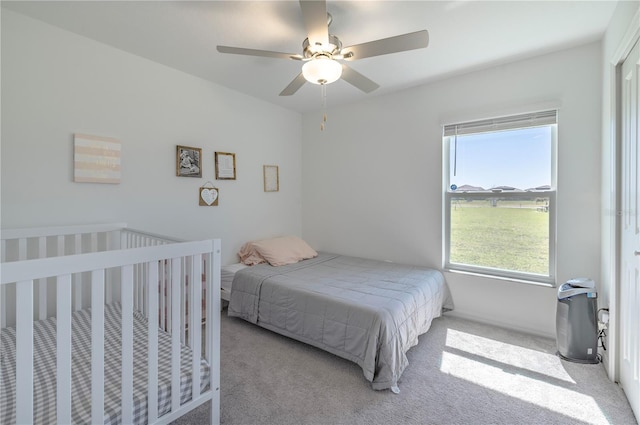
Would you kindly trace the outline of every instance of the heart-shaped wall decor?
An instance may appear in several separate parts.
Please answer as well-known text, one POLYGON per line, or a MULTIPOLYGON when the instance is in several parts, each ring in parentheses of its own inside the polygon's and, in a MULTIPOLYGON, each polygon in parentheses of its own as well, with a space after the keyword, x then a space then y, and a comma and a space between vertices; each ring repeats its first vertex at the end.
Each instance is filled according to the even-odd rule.
POLYGON ((208 206, 217 205, 218 194, 218 190, 215 188, 201 188, 200 191, 200 197, 204 204, 201 201, 200 205, 204 205, 206 204, 208 206))

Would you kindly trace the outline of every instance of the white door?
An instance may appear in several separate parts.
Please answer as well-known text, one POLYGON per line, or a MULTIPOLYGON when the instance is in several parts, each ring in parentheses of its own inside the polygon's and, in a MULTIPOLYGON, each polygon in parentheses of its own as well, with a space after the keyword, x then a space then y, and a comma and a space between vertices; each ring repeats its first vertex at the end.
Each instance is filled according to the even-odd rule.
POLYGON ((622 201, 621 253, 620 300, 620 345, 619 350, 620 382, 635 414, 636 418, 640 419, 640 210, 640 198, 638 191, 640 184, 640 151, 638 147, 639 126, 640 58, 640 42, 636 44, 622 66, 622 126, 621 130, 622 142, 622 158, 621 193, 622 201))

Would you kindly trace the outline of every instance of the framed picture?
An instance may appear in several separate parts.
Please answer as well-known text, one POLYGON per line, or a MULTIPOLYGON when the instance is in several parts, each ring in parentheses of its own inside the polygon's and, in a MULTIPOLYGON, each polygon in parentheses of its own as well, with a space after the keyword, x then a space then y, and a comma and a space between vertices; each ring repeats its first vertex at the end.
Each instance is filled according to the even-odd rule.
POLYGON ((197 148, 178 145, 176 155, 176 175, 186 177, 202 177, 201 160, 201 148, 197 148))
POLYGON ((220 152, 215 152, 214 163, 215 161, 215 179, 222 180, 226 179, 231 180, 236 180, 236 168, 235 155, 234 153, 220 152))
POLYGON ((278 166, 272 165, 263 165, 264 190, 266 192, 275 192, 279 191, 279 170, 278 166))
POLYGON ((75 133, 74 136, 74 182, 101 183, 119 184, 121 180, 121 142, 114 138, 75 133))
POLYGON ((219 189, 213 186, 213 183, 207 182, 203 186, 199 188, 199 206, 218 206, 219 194, 219 189), (207 187, 207 183, 211 185, 211 187, 207 187))

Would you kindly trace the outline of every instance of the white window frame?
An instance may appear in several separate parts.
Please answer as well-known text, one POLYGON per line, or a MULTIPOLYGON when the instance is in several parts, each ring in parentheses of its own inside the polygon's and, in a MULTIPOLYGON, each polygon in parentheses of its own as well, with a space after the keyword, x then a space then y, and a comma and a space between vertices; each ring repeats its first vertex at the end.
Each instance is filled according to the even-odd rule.
POLYGON ((443 268, 448 271, 467 273, 521 282, 556 286, 556 227, 557 213, 556 209, 557 145, 557 111, 553 110, 484 120, 446 125, 443 128, 443 235, 443 268), (500 269, 469 264, 454 263, 450 261, 451 202, 453 198, 475 200, 494 198, 498 196, 506 200, 519 200, 545 198, 549 198, 549 274, 547 275, 500 269), (527 192, 514 192, 502 191, 497 193, 490 190, 474 192, 462 192, 451 190, 450 173, 450 146, 456 135, 465 134, 472 134, 529 128, 551 125, 551 185, 549 190, 539 190, 527 192))

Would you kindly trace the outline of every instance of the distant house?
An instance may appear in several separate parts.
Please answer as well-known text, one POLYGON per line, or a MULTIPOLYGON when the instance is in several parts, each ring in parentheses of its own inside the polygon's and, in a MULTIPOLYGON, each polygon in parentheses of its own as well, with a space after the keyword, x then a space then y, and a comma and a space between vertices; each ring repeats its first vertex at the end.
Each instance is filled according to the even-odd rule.
POLYGON ((474 186, 465 184, 457 188, 456 190, 462 192, 482 191, 485 191, 485 189, 481 187, 477 186, 474 186))
POLYGON ((533 187, 535 188, 530 188, 526 189, 527 192, 536 191, 547 191, 551 190, 551 186, 549 185, 542 185, 544 186, 533 187))
POLYGON ((522 190, 514 187, 506 186, 494 186, 496 187, 492 187, 490 190, 495 192, 502 191, 522 192, 522 190))

